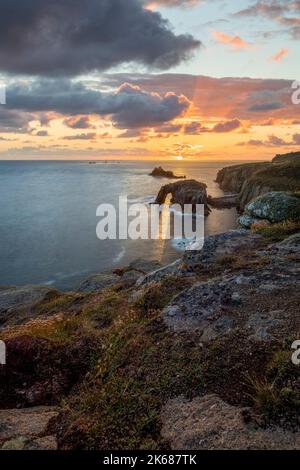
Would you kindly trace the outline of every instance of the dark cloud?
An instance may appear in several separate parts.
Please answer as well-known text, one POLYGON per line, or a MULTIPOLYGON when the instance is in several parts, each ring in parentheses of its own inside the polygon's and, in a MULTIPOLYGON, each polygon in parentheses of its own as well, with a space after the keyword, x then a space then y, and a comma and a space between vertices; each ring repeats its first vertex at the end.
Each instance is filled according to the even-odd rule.
POLYGON ((199 134, 203 132, 208 132, 209 130, 208 128, 204 127, 201 123, 197 121, 194 121, 184 126, 184 133, 188 135, 195 135, 199 134))
POLYGON ((172 7, 187 7, 194 6, 199 3, 200 3, 201 0, 144 0, 145 5, 154 5, 172 7))
POLYGON ((105 70, 124 63, 136 62, 159 69, 167 69, 188 58, 193 51, 202 44, 188 34, 176 35, 161 14, 144 8, 143 2, 136 0, 1 0, 0 31, 0 70, 6 72, 31 75, 64 76, 77 75, 96 70, 105 70))
POLYGON ((115 92, 105 93, 87 88, 83 83, 69 81, 65 79, 59 80, 33 80, 26 84, 22 83, 9 86, 7 90, 7 108, 30 112, 41 112, 50 111, 65 115, 84 115, 93 114, 101 116, 110 116, 115 126, 121 129, 133 128, 152 127, 168 122, 181 115, 188 109, 190 102, 185 96, 175 94, 170 92, 163 95, 142 90, 139 86, 126 83, 120 86, 115 92))
POLYGON ((213 127, 212 132, 221 133, 231 132, 241 127, 242 124, 241 123, 238 119, 234 119, 232 120, 221 122, 217 124, 213 127))
POLYGON ((5 108, 0 107, 0 132, 7 133, 27 133, 28 129, 29 122, 35 118, 34 114, 12 110, 8 110, 5 108))
POLYGON ((249 110, 249 111, 254 112, 263 112, 277 110, 278 110, 284 107, 283 106, 281 103, 277 102, 274 102, 270 103, 264 103, 256 104, 250 107, 249 110))
POLYGON ((42 131, 38 131, 35 135, 38 137, 44 137, 48 136, 48 131, 44 130, 40 130, 42 131))
POLYGON ((282 147, 299 146, 300 144, 300 134, 298 133, 294 133, 296 134, 292 135, 292 140, 284 140, 284 139, 274 135, 269 135, 267 140, 263 140, 249 139, 251 140, 245 142, 241 142, 236 145, 241 146, 255 146, 260 147, 258 146, 271 147, 276 147, 274 148, 282 147))

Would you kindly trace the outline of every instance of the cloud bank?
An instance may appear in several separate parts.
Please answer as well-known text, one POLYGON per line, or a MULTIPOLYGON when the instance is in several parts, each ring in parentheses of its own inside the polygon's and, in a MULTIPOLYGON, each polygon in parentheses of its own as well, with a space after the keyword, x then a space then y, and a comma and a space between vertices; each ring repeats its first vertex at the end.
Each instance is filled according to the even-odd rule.
POLYGON ((18 74, 52 76, 72 76, 95 71, 103 71, 122 64, 134 62, 158 69, 167 69, 178 64, 189 57, 202 43, 188 34, 175 35, 168 22, 158 13, 145 8, 140 0, 25 0, 1 0, 0 31, 0 71, 18 74))

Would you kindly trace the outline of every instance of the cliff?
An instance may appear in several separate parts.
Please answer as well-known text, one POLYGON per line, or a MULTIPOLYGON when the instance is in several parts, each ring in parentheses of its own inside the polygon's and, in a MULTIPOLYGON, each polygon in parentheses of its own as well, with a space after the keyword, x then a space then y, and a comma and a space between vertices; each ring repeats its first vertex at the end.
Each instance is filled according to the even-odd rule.
POLYGON ((251 200, 257 197, 272 191, 291 191, 295 192, 300 190, 300 158, 295 156, 300 153, 276 156, 272 162, 266 162, 237 165, 224 168, 218 172, 216 180, 224 191, 228 191, 238 193, 238 206, 242 211, 251 200))
MULTIPOLYGON (((299 275, 300 247, 300 233, 271 241, 245 229, 207 237, 203 250, 186 252, 182 258, 171 265, 146 273, 144 263, 137 282, 127 283, 126 272, 139 269, 141 262, 123 270, 109 287, 100 286, 91 292, 56 294, 25 306, 23 314, 17 323, 2 326, 1 337, 7 345, 7 366, 0 366, 1 419, 7 425, 0 429, 0 446, 4 449, 58 448, 63 449, 202 449, 300 449, 300 429, 298 416, 300 368, 291 363, 291 345, 300 330, 299 305, 300 279, 299 275)), ((10 314, 11 320, 15 306, 13 302, 10 314)))

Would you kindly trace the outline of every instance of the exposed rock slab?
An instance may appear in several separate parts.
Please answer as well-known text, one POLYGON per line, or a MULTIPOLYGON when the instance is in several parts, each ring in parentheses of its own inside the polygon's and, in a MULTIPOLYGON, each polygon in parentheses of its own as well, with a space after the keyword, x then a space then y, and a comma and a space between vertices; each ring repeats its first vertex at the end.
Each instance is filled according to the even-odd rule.
POLYGON ((3 450, 24 450, 28 449, 45 450, 53 450, 57 449, 57 442, 55 436, 49 434, 48 427, 52 419, 56 418, 58 415, 58 409, 54 407, 47 407, 43 406, 41 407, 28 408, 22 409, 0 410, 0 445, 3 450))
MULTIPOLYGON (((257 252, 257 263, 248 267, 241 268, 231 274, 221 275, 207 281, 198 283, 173 298, 163 311, 165 322, 172 329, 176 331, 196 331, 202 335, 202 341, 209 341, 219 336, 230 332, 234 329, 239 328, 250 337, 255 340, 266 340, 279 339, 283 320, 286 329, 297 329, 299 325, 299 317, 297 313, 297 305, 300 300, 300 255, 299 234, 282 243, 274 244, 257 252), (286 306, 282 310, 282 305, 286 306)), ((212 252, 208 252, 206 258, 203 252, 204 260, 210 265, 212 252)))
POLYGON ((232 406, 226 403, 216 395, 212 394, 189 401, 181 397, 168 401, 162 412, 162 435, 170 444, 172 449, 193 450, 291 450, 300 449, 300 433, 295 433, 276 427, 265 429, 256 427, 251 423, 246 423, 244 419, 245 409, 232 406))
POLYGON ((191 269, 195 268, 199 265, 209 267, 215 260, 221 256, 226 255, 239 254, 240 251, 245 248, 250 249, 256 249, 262 237, 256 234, 251 233, 244 229, 230 231, 220 234, 210 236, 205 239, 204 248, 198 246, 197 242, 190 246, 190 250, 185 252, 183 258, 183 262, 188 264, 191 269))

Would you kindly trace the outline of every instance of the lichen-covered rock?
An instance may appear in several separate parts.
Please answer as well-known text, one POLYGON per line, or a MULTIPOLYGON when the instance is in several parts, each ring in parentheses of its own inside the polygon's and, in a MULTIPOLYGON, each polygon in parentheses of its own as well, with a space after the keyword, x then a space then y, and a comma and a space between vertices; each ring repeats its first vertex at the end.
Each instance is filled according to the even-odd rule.
POLYGON ((238 220, 239 224, 244 228, 249 229, 253 226, 257 227, 255 228, 268 226, 272 223, 266 219, 262 219, 256 218, 246 214, 245 214, 241 216, 240 216, 238 220))
POLYGON ((273 191, 257 198, 251 202, 246 206, 245 213, 248 216, 260 219, 266 219, 272 223, 277 223, 286 220, 294 220, 300 218, 300 199, 286 192, 280 191, 273 191))
POLYGON ((254 234, 245 229, 240 229, 238 230, 233 230, 220 234, 212 235, 206 238, 203 247, 196 242, 191 245, 188 251, 185 252, 183 258, 183 262, 187 267, 187 269, 192 271, 198 267, 205 267, 207 268, 221 256, 227 255, 238 254, 244 249, 256 249, 262 237, 260 235, 254 234))
POLYGON ((0 429, 0 448, 2 445, 2 450, 57 450, 57 442, 55 436, 48 434, 48 427, 51 421, 57 417, 59 412, 56 407, 43 407, 39 407, 20 409, 16 409, 0 410, 0 420, 1 424, 0 429))
MULTIPOLYGON (((298 328, 294 325, 297 320, 298 303, 300 299, 300 274, 299 255, 300 248, 299 235, 293 236, 283 244, 276 244, 259 248, 255 253, 255 257, 249 265, 242 263, 227 273, 197 283, 175 296, 163 310, 164 320, 170 329, 180 332, 197 332, 203 342, 212 340, 219 336, 223 336, 238 329, 255 341, 269 341, 275 338, 278 340, 284 328, 288 330, 298 328), (285 309, 278 308, 285 304, 285 309)), ((212 265, 215 256, 214 249, 225 249, 226 244, 218 245, 221 239, 211 239, 210 249, 202 254, 202 264, 208 268, 212 265)), ((197 261, 201 263, 201 251, 197 261)))
POLYGON ((214 394, 210 394, 203 397, 197 397, 190 401, 182 397, 169 400, 163 409, 161 418, 163 425, 161 433, 163 438, 170 443, 171 449, 193 450, 300 450, 300 433, 288 431, 277 426, 267 429, 258 427, 244 418, 248 414, 248 409, 232 406, 214 394))

